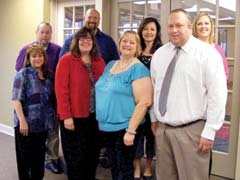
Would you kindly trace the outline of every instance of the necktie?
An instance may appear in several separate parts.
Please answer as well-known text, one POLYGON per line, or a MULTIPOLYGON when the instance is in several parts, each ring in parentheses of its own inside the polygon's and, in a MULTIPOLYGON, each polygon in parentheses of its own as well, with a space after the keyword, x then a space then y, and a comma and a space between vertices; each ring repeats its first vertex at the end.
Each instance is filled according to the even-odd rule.
POLYGON ((166 108, 168 96, 169 91, 171 82, 175 67, 177 60, 179 56, 179 52, 181 48, 179 47, 175 47, 176 51, 174 56, 168 67, 165 75, 163 81, 160 93, 159 104, 159 108, 161 116, 164 116, 167 110, 166 108))

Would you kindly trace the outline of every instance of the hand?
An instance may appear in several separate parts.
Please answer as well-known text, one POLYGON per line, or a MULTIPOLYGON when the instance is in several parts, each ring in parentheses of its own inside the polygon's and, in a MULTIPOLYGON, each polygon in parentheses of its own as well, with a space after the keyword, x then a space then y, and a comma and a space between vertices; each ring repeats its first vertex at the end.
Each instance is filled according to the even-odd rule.
POLYGON ((132 146, 134 143, 135 135, 130 134, 126 132, 123 138, 124 144, 127 146, 132 146))
POLYGON ((67 118, 69 119, 65 119, 64 122, 64 126, 66 129, 74 131, 75 129, 74 123, 72 118, 67 118))
POLYGON ((20 123, 20 133, 24 136, 28 136, 28 134, 29 130, 27 121, 24 119, 25 120, 21 120, 20 123))
POLYGON ((201 136, 200 141, 198 149, 199 147, 199 151, 206 152, 210 151, 213 147, 213 141, 205 138, 203 136, 202 138, 201 136))
POLYGON ((151 125, 151 129, 153 133, 154 136, 156 136, 157 126, 157 122, 152 122, 151 125))

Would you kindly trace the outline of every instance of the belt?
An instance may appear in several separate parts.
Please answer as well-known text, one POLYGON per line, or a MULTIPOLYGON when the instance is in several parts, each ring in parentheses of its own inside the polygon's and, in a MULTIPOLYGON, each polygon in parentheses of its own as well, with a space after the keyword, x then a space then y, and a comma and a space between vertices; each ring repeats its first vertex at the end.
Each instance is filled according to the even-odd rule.
POLYGON ((206 121, 203 119, 199 119, 197 120, 183 124, 175 126, 165 123, 164 124, 168 126, 177 128, 181 127, 185 127, 196 123, 200 121, 206 121))

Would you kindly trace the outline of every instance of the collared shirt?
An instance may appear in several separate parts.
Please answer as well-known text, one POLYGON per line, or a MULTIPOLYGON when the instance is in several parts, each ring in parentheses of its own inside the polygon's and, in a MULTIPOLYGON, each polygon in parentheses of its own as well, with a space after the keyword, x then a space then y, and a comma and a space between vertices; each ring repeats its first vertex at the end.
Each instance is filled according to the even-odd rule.
MULTIPOLYGON (((53 79, 47 77, 45 80, 40 80, 37 73, 35 69, 31 67, 26 67, 28 68, 24 68, 16 74, 14 81, 12 97, 12 100, 18 100, 22 103, 23 112, 28 124, 30 132, 40 132, 45 131, 49 129, 56 129, 56 123, 55 123, 55 127, 53 127, 54 123, 53 122, 56 122, 56 115, 55 107, 56 105, 54 90, 53 79)), ((19 118, 14 110, 14 127, 19 126, 19 118)))
MULTIPOLYGON (((50 42, 47 47, 46 51, 48 63, 49 68, 50 68, 54 73, 58 62, 59 56, 59 55, 61 48, 60 46, 54 43, 50 42)), ((16 60, 16 64, 15 67, 16 71, 20 71, 22 69, 24 61, 25 56, 27 49, 32 43, 27 45, 21 49, 18 56, 16 60)))
POLYGON ((163 123, 166 123, 173 126, 176 126, 184 124, 200 119, 206 119, 206 124, 200 136, 213 140, 216 132, 221 127, 224 120, 227 95, 227 91, 226 78, 222 61, 222 59, 218 52, 211 46, 191 36, 187 43, 181 48, 180 54, 176 64, 175 70, 173 75, 168 97, 166 114, 162 117, 159 111, 159 99, 162 83, 168 66, 175 52, 174 47, 170 42, 160 48, 154 53, 151 64, 151 75, 154 86, 154 104, 151 113, 152 121, 158 120, 163 123))
MULTIPOLYGON (((110 61, 113 60, 119 59, 119 55, 116 44, 115 43, 113 39, 108 35, 104 33, 98 29, 95 37, 100 50, 101 57, 104 59, 106 64, 110 61)), ((71 43, 73 39, 74 35, 71 35, 65 42, 60 52, 59 57, 61 57, 66 53, 69 51, 71 43)))

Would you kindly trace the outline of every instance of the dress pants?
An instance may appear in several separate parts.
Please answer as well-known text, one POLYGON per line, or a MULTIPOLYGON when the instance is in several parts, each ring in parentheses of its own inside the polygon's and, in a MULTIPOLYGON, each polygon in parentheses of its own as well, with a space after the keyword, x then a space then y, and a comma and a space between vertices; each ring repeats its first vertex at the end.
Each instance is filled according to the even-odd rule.
POLYGON ((200 152, 198 149, 199 142, 201 137, 201 133, 205 125, 205 121, 201 120, 185 126, 173 127, 159 122, 158 127, 156 133, 156 169, 156 176, 157 180, 209 180, 209 169, 210 151, 206 152, 200 152))
POLYGON ((48 132, 46 144, 46 149, 47 147, 46 154, 46 161, 47 163, 52 161, 54 160, 58 160, 59 156, 59 127, 56 128, 48 131, 48 132))
POLYGON ((45 153, 46 147, 45 149, 45 144, 47 135, 47 131, 35 133, 29 133, 28 136, 23 136, 19 131, 19 127, 15 127, 15 141, 16 155, 18 172, 19 180, 42 180, 44 176, 44 169, 45 153))
POLYGON ((62 146, 64 157, 67 167, 67 172, 68 180, 95 180, 96 168, 97 168, 100 149, 100 145, 99 138, 100 133, 98 128, 98 124, 95 118, 95 114, 91 114, 89 118, 74 118, 74 123, 75 129, 74 131, 68 130, 64 127, 64 123, 62 120, 60 123, 60 127, 62 146))

